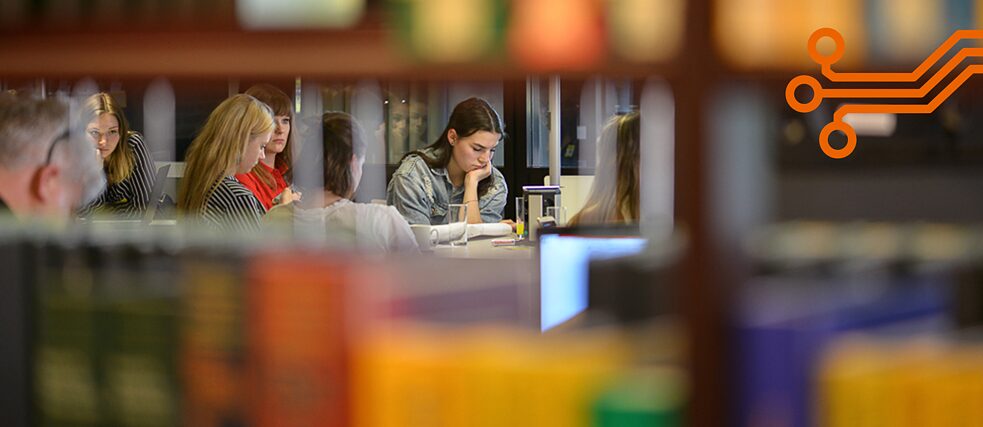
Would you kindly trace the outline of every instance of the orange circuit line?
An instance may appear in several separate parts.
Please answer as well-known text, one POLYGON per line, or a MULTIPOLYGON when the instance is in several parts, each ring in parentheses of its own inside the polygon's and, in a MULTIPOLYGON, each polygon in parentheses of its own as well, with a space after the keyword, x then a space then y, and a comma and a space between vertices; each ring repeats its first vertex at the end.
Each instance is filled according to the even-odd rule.
POLYGON ((831 64, 821 64, 822 74, 829 80, 833 82, 913 82, 918 80, 948 51, 957 43, 963 39, 978 39, 983 38, 983 30, 959 30, 954 33, 927 58, 919 66, 915 71, 908 73, 838 73, 832 70, 831 64))
POLYGON ((834 114, 834 121, 838 122, 842 122, 845 115, 851 113, 877 113, 922 114, 931 113, 966 81, 973 75, 983 73, 983 65, 978 64, 969 66, 964 70, 937 95, 927 104, 916 105, 910 104, 847 104, 840 107, 834 114))
POLYGON ((929 80, 919 88, 906 89, 898 88, 885 88, 881 89, 861 88, 852 89, 832 88, 824 88, 822 91, 823 98, 921 98, 927 95, 944 78, 959 64, 965 59, 969 57, 983 57, 983 48, 964 48, 959 51, 959 53, 952 58, 929 80))

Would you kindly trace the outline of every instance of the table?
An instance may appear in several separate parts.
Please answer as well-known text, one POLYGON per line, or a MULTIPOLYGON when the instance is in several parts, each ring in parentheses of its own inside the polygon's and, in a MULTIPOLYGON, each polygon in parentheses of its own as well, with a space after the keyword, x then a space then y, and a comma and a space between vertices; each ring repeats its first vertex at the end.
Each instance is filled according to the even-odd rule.
POLYGON ((439 245, 434 248, 433 254, 441 257, 464 258, 491 259, 521 259, 532 260, 535 252, 535 244, 527 241, 520 241, 514 246, 493 246, 491 241, 497 239, 516 238, 515 233, 508 236, 489 237, 487 236, 476 237, 469 240, 467 246, 459 246, 439 245))

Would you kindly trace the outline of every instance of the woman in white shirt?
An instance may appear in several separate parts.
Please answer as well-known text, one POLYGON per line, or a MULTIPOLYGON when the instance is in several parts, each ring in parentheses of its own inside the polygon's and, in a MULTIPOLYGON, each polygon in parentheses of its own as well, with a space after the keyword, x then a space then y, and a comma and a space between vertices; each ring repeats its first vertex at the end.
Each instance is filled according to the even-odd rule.
MULTIPOLYGON (((314 197, 306 198, 291 209, 289 205, 285 208, 292 210, 295 229, 302 230, 323 229, 330 241, 343 244, 349 244, 366 251, 418 251, 418 245, 408 223, 393 206, 357 203, 350 200, 356 191, 361 178, 366 149, 364 132, 352 116, 343 112, 327 112, 322 116, 323 145, 307 144, 298 159, 301 167, 323 172, 323 198, 314 197)), ((270 212, 275 217, 282 216, 278 208, 270 212)))

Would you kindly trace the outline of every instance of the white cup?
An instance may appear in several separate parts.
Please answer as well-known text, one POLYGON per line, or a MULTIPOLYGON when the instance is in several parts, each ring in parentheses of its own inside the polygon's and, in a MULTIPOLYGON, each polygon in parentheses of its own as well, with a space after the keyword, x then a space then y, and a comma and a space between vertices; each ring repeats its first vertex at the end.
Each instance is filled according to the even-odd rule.
POLYGON ((431 251, 434 245, 436 245, 438 241, 438 231, 429 225, 421 224, 414 224, 410 226, 421 251, 431 251))

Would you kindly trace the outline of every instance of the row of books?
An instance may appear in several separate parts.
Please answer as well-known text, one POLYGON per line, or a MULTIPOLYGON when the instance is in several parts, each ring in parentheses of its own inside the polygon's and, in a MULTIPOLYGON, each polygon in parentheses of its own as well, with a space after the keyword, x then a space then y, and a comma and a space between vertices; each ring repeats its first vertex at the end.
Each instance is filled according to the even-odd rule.
POLYGON ((208 426, 229 425, 419 426, 448 425, 679 425, 687 382, 675 355, 657 360, 635 354, 635 342, 624 330, 612 329, 543 336, 531 325, 523 326, 517 296, 530 291, 520 275, 505 274, 501 265, 489 265, 483 274, 477 264, 455 271, 450 261, 365 257, 328 250, 282 246, 272 248, 211 244, 164 244, 141 240, 51 239, 22 235, 0 237, 0 262, 6 274, 3 289, 16 289, 23 304, 4 302, 3 308, 21 308, 16 328, 2 330, 7 344, 0 354, 25 368, 19 385, 4 377, 3 392, 27 403, 12 408, 10 425, 208 426))
POLYGON ((902 339, 863 335, 842 337, 831 345, 820 364, 814 387, 817 391, 815 401, 818 424, 831 427, 906 426, 983 426, 983 406, 977 404, 983 397, 983 346, 977 337, 909 337, 902 339))
MULTIPOLYGON (((844 392, 852 386, 820 386, 827 378, 838 378, 852 362, 824 364, 824 356, 846 335, 865 334, 902 340, 911 336, 945 336, 977 327, 983 317, 983 256, 979 227, 934 224, 836 223, 801 222, 775 225, 761 232, 750 245, 755 256, 755 272, 740 290, 733 314, 736 408, 738 425, 778 425, 801 426, 832 425, 907 425, 890 418, 909 409, 899 399, 864 413, 863 418, 852 418, 859 410, 826 407, 830 401, 840 405, 867 391, 844 392)), ((925 364, 910 364, 903 370, 878 371, 892 381, 926 375, 925 364)), ((882 352, 867 352, 864 360, 876 365, 882 352)), ((919 421, 913 425, 948 425, 919 421)), ((846 352, 840 360, 854 360, 846 352)), ((953 402, 970 402, 958 396, 953 402)))

